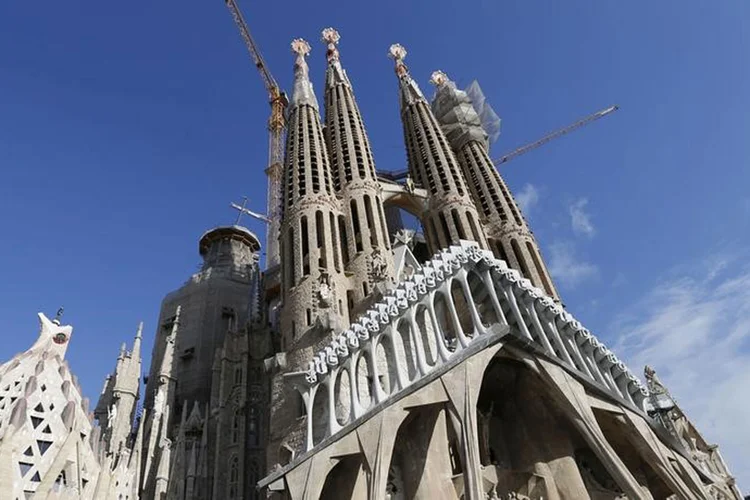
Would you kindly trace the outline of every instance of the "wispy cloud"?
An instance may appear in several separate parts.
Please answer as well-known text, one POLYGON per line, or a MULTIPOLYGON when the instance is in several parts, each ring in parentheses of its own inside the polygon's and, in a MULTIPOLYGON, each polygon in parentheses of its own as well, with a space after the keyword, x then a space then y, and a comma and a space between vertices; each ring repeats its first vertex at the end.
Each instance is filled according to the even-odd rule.
POLYGON ((549 257, 549 270, 554 280, 564 286, 572 289, 581 283, 598 275, 598 270, 597 266, 582 259, 577 255, 573 243, 557 241, 550 246, 549 257))
POLYGON ((595 229, 590 216, 586 210, 586 206, 588 203, 588 198, 580 198, 572 203, 568 207, 571 218, 571 222, 574 233, 592 237, 595 233, 595 229))
POLYGON ((530 213, 539 202, 539 190, 533 185, 527 182, 523 187, 516 195, 515 198, 518 204, 526 217, 529 217, 530 213))
MULTIPOLYGON (((656 369, 661 379, 707 440, 719 444, 731 470, 746 487, 750 487, 750 427, 743 424, 750 421, 750 398, 745 397, 750 386, 750 269, 742 269, 734 262, 732 273, 717 272, 716 259, 709 259, 696 267, 701 275, 683 275, 662 283, 646 294, 640 302, 628 307, 612 328, 616 335, 614 351, 635 369, 648 364, 656 369)), ((729 264, 719 258, 721 271, 726 271, 729 264)))

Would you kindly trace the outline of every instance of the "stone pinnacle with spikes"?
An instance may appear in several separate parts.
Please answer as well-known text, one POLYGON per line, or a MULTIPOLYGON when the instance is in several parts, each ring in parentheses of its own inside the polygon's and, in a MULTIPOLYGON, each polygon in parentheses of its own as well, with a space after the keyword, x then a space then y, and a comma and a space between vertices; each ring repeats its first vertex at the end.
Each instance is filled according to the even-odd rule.
POLYGON ((430 83, 438 87, 442 85, 448 81, 448 77, 444 72, 440 70, 436 70, 431 74, 430 83))
POLYGON ((339 53, 336 47, 340 39, 339 33, 334 28, 330 27, 322 30, 322 41, 327 44, 327 58, 329 62, 335 60, 339 60, 339 53))
POLYGON ((406 48, 397 43, 390 46, 389 51, 389 57, 395 60, 396 67, 395 69, 397 74, 400 76, 404 76, 409 71, 403 61, 407 54, 406 48))
POLYGON ((310 52, 311 48, 308 42, 301 38, 297 38, 291 42, 291 46, 292 52, 296 53, 299 56, 303 57, 307 56, 310 52))

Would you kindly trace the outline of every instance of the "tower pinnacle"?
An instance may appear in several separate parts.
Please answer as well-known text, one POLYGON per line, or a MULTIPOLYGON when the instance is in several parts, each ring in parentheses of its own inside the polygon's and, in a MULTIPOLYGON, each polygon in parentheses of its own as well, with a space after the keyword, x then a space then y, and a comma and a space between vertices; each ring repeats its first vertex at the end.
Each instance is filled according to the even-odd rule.
POLYGON ((390 46, 389 51, 389 55, 395 62, 395 70, 399 78, 408 74, 408 69, 403 61, 407 55, 407 51, 401 44, 395 43, 390 46))
POLYGON ((438 87, 442 85, 448 81, 448 76, 444 72, 440 70, 435 70, 432 74, 429 82, 438 87))
POLYGON ((339 53, 336 46, 340 40, 340 36, 337 30, 333 28, 329 27, 322 31, 322 41, 327 43, 327 58, 329 62, 339 59, 339 53))
POLYGON ((309 79, 309 68, 305 59, 311 50, 309 43, 303 39, 300 38, 292 40, 291 44, 292 52, 296 53, 296 58, 294 66, 294 74, 295 78, 294 85, 294 90, 292 102, 294 106, 306 104, 312 106, 317 110, 318 104, 313 89, 312 84, 309 79))

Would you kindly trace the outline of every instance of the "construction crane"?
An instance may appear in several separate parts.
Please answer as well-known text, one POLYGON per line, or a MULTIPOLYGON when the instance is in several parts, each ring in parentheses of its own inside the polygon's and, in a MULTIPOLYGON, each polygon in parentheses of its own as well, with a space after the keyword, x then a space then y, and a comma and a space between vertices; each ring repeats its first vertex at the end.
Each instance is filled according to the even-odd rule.
POLYGON ((268 217, 262 214, 253 211, 246 208, 248 198, 244 197, 242 206, 235 203, 230 203, 230 207, 238 211, 238 215, 234 225, 239 225, 242 215, 247 215, 268 224, 271 222, 268 217))
MULTIPOLYGON (((498 166, 539 147, 554 139, 566 134, 592 122, 610 114, 619 109, 619 106, 615 105, 590 115, 576 122, 551 133, 538 140, 521 147, 497 159, 493 160, 493 165, 498 166)), ((379 171, 378 174, 381 179, 393 181, 400 181, 408 176, 408 170, 400 171, 379 171)))
POLYGON ((618 110, 620 106, 614 105, 592 114, 572 124, 551 133, 534 142, 521 147, 497 159, 493 160, 494 165, 498 166, 539 147, 557 138, 599 119, 604 117, 618 110))
POLYGON ((266 253, 266 267, 269 268, 279 264, 279 244, 278 239, 281 216, 281 182, 283 167, 283 144, 286 126, 285 119, 285 111, 289 101, 287 96, 281 89, 269 70, 253 38, 235 0, 224 0, 231 13, 255 65, 261 76, 269 97, 271 112, 268 122, 269 137, 268 150, 268 165, 265 171, 268 179, 267 208, 266 212, 267 226, 266 253))

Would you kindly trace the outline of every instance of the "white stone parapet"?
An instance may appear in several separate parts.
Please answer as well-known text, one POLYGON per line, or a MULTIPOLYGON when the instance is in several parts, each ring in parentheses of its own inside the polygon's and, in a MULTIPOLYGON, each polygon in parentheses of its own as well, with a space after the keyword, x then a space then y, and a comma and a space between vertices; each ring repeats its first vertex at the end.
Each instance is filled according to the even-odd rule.
POLYGON ((550 297, 488 251, 480 249, 475 242, 462 241, 460 245, 441 250, 408 279, 402 281, 381 300, 364 313, 309 361, 307 371, 291 373, 286 376, 302 394, 308 416, 306 450, 310 450, 327 438, 382 404, 441 366, 455 363, 470 345, 496 330, 496 325, 508 325, 512 336, 537 349, 586 381, 593 383, 616 399, 643 411, 649 393, 647 389, 609 349, 550 297), (316 397, 320 391, 326 391, 323 398, 316 397))

